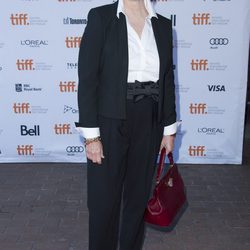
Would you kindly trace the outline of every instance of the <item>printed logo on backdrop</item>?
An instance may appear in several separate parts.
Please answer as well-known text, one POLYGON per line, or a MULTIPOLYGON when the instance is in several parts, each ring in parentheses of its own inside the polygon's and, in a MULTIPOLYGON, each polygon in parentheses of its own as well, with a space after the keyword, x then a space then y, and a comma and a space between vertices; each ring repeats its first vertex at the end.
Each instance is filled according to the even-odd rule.
POLYGON ((31 84, 23 83, 25 84, 21 83, 16 83, 15 86, 15 91, 18 92, 38 92, 42 91, 42 88, 32 87, 31 84))
POLYGON ((192 17, 192 21, 193 25, 198 26, 215 25, 228 25, 230 21, 230 19, 229 18, 225 18, 222 16, 216 16, 206 12, 207 13, 194 13, 192 17))
POLYGON ((226 92, 225 85, 207 85, 208 87, 209 92, 226 92))
POLYGON ((40 136, 40 127, 41 126, 37 125, 32 126, 34 127, 28 128, 28 126, 24 125, 20 125, 20 132, 21 136, 40 136))
POLYGON ((205 71, 212 70, 221 71, 225 71, 227 69, 228 65, 223 64, 219 62, 211 62, 207 59, 192 59, 190 63, 192 72, 193 71, 205 71))
POLYGON ((33 149, 33 145, 18 145, 17 148, 17 154, 20 155, 34 155, 33 149))
POLYGON ((172 26, 176 26, 177 24, 177 20, 176 22, 177 18, 176 14, 171 14, 170 18, 172 22, 172 26))
POLYGON ((222 128, 215 128, 201 127, 203 128, 198 128, 197 131, 199 134, 210 135, 220 135, 225 133, 225 130, 222 128))
POLYGON ((71 128, 71 124, 66 124, 58 123, 60 124, 55 124, 54 127, 54 133, 57 135, 69 135, 73 134, 73 132, 71 128))
POLYGON ((179 83, 176 82, 175 85, 176 93, 185 93, 189 92, 190 89, 191 88, 183 84, 179 83))
POLYGON ((4 48, 5 43, 0 41, 0 49, 3 48, 4 48))
POLYGON ((64 105, 64 109, 63 113, 66 114, 64 113, 78 114, 79 111, 76 109, 70 106, 66 105, 64 105))
POLYGON ((78 25, 78 24, 82 25, 86 25, 87 24, 87 20, 85 17, 84 19, 80 18, 76 18, 66 17, 67 18, 63 18, 63 24, 66 25, 78 25))
POLYGON ((35 40, 28 39, 24 40, 21 40, 20 42, 21 46, 24 46, 34 48, 39 48, 48 46, 48 40, 35 40))
POLYGON ((233 159, 235 158, 234 154, 232 154, 230 153, 229 155, 225 154, 229 152, 226 152, 226 153, 221 150, 224 150, 220 147, 217 148, 208 148, 206 149, 206 153, 205 158, 208 159, 214 159, 212 160, 219 159, 217 160, 226 159, 233 159))
POLYGON ((33 59, 17 59, 16 64, 17 70, 20 71, 27 71, 42 70, 49 71, 51 70, 53 66, 48 64, 44 62, 33 61, 35 60, 33 59))
POLYGON ((70 156, 74 156, 78 154, 82 154, 84 151, 84 147, 82 146, 67 146, 66 149, 67 155, 70 156))
POLYGON ((174 39, 173 42, 173 47, 175 48, 179 48, 188 49, 192 47, 192 42, 188 41, 184 39, 174 39))
POLYGON ((206 156, 206 150, 205 146, 196 146, 190 145, 188 149, 188 152, 189 156, 194 157, 202 157, 206 156))
POLYGON ((192 115, 221 115, 225 113, 225 109, 222 108, 218 106, 210 106, 206 104, 208 103, 190 103, 189 108, 189 113, 192 115))
POLYGON ((190 62, 191 66, 191 70, 194 71, 207 71, 208 69, 208 60, 206 59, 192 59, 191 64, 190 62))
POLYGON ((28 26, 37 25, 42 26, 47 24, 48 20, 40 17, 38 16, 33 16, 28 13, 12 13, 10 16, 10 24, 13 26, 28 26))
POLYGON ((60 81, 59 86, 59 91, 62 93, 68 93, 77 92, 77 86, 76 81, 60 81))
POLYGON ((65 39, 65 42, 66 48, 79 48, 80 46, 81 41, 82 37, 80 36, 74 37, 72 36, 68 37, 68 35, 65 39))
POLYGON ((52 153, 44 148, 40 147, 35 147, 35 146, 31 144, 28 144, 24 145, 17 145, 16 150, 18 156, 33 157, 47 157, 52 153))
POLYGON ((227 38, 220 38, 216 37, 218 38, 212 38, 209 40, 210 48, 212 49, 216 49, 220 48, 225 47, 229 44, 229 39, 227 38))
POLYGON ((48 108, 43 108, 45 107, 32 105, 31 104, 27 102, 21 103, 18 102, 13 104, 12 109, 15 114, 25 115, 26 114, 38 114, 36 113, 42 114, 46 114, 48 110, 48 108))
POLYGON ((2 68, 4 67, 0 66, 0 72, 4 69, 2 68))
POLYGON ((208 148, 207 146, 201 145, 198 146, 190 145, 187 150, 188 151, 188 155, 193 158, 197 158, 214 159, 219 159, 217 160, 226 159, 234 159, 234 155, 230 154, 231 155, 226 155, 221 149, 213 148, 208 148))
POLYGON ((68 61, 67 65, 67 69, 72 70, 76 70, 78 67, 78 63, 69 63, 68 61))

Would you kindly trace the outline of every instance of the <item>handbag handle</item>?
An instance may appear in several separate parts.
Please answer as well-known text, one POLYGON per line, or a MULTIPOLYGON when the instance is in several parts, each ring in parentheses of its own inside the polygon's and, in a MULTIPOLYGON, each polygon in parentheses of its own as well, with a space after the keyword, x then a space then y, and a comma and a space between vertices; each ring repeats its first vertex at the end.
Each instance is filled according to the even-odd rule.
MULTIPOLYGON (((166 149, 164 146, 161 151, 159 165, 157 169, 156 183, 157 185, 160 181, 160 177, 162 173, 164 165, 165 158, 166 154, 166 149)), ((170 163, 170 167, 173 167, 174 163, 173 159, 173 155, 172 152, 169 152, 168 154, 168 158, 170 163)))

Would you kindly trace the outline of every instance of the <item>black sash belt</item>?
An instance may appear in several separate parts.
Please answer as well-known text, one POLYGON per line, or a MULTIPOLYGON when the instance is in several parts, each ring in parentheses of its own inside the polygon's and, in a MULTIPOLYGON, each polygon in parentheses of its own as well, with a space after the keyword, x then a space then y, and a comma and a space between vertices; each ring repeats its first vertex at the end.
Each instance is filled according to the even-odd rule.
POLYGON ((135 82, 128 82, 127 85, 127 99, 131 99, 135 102, 136 102, 147 96, 149 96, 153 99, 158 102, 159 100, 159 81, 155 82, 152 81, 142 82, 135 80, 135 82))

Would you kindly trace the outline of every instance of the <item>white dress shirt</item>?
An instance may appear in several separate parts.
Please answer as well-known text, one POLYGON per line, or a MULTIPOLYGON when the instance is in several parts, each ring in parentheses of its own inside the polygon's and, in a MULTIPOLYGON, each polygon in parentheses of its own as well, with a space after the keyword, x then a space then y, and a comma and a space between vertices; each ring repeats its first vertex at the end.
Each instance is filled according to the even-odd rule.
MULTIPOLYGON (((150 19, 154 16, 158 18, 156 13, 153 8, 150 0, 144 0, 145 6, 149 14, 146 18, 144 27, 140 38, 138 34, 130 24, 127 16, 124 11, 124 5, 123 0, 120 0, 118 4, 117 11, 117 16, 119 19, 119 13, 121 12, 125 15, 126 19, 128 39, 128 52, 129 56, 128 63, 128 77, 127 82, 135 82, 135 80, 142 81, 154 81, 156 82, 159 78, 159 71, 160 65, 158 51, 150 19)), ((87 138, 91 138, 95 137, 100 136, 100 132, 99 127, 77 127, 77 129, 83 137, 87 138)), ((165 126, 163 134, 168 135, 175 134, 177 129, 177 122, 176 122, 168 126, 165 126)))

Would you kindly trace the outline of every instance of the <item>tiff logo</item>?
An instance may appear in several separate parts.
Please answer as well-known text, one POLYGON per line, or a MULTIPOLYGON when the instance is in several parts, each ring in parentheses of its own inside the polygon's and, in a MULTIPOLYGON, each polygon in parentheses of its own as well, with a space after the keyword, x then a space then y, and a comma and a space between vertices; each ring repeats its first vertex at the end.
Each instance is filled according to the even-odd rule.
POLYGON ((17 147, 17 151, 18 155, 34 155, 33 150, 33 145, 18 145, 17 147))
POLYGON ((20 13, 22 14, 11 14, 10 18, 11 22, 11 24, 15 26, 18 25, 22 25, 26 26, 29 25, 28 18, 28 14, 24 14, 20 13))
POLYGON ((25 59, 25 60, 23 59, 19 60, 21 59, 17 59, 16 66, 17 64, 17 70, 21 71, 23 70, 27 70, 27 71, 31 70, 35 70, 34 66, 33 68, 34 63, 33 59, 25 59))
POLYGON ((206 104, 204 103, 200 103, 198 104, 194 103, 196 104, 191 103, 189 107, 190 113, 193 114, 207 114, 206 109, 206 104))
POLYGON ((210 19, 210 14, 208 13, 200 13, 196 14, 194 13, 192 18, 193 20, 193 24, 196 25, 209 25, 211 24, 210 19))
POLYGON ((196 156, 206 156, 205 151, 205 146, 189 146, 188 152, 189 150, 189 155, 193 157, 196 156))
POLYGON ((206 59, 196 59, 195 61, 193 58, 190 64, 191 64, 191 70, 194 71, 204 71, 208 70, 208 60, 206 59))
POLYGON ((60 135, 68 134, 72 134, 70 124, 55 124, 54 128, 55 134, 60 135))
POLYGON ((66 37, 65 43, 67 48, 79 48, 80 46, 81 41, 81 37, 66 37))
POLYGON ((65 82, 60 81, 59 86, 60 92, 77 92, 76 83, 75 81, 63 81, 65 82))
POLYGON ((14 103, 13 105, 13 109, 14 113, 19 114, 27 114, 31 113, 30 108, 30 104, 28 103, 14 103))

